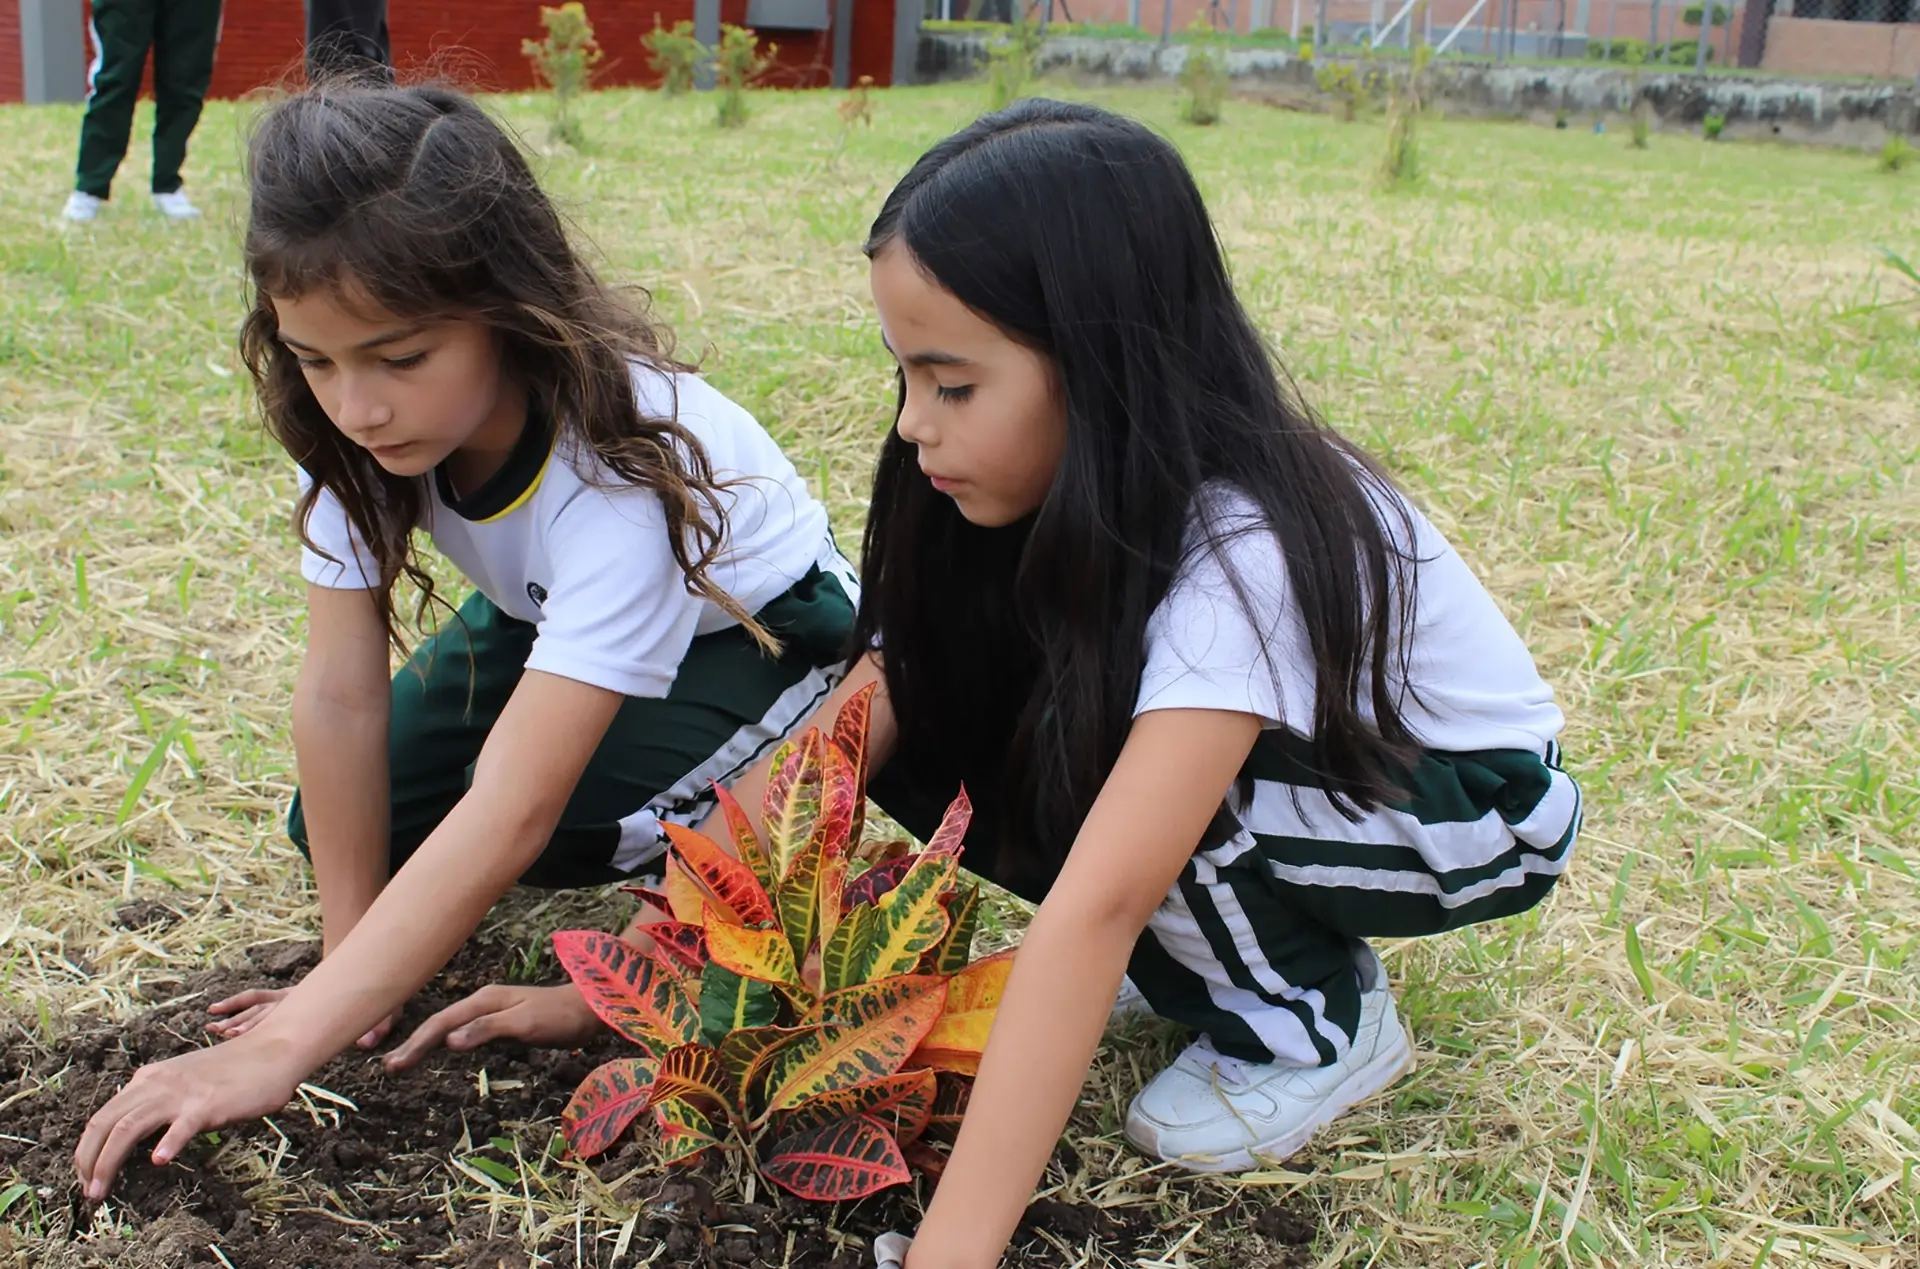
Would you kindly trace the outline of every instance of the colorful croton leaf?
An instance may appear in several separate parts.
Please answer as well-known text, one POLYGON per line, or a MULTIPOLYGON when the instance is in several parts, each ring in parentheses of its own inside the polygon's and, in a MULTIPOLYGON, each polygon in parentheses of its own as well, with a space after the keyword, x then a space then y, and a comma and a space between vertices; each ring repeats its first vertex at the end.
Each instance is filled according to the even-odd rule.
POLYGON ((641 1051, 593 1071, 563 1114, 563 1129, 573 1154, 589 1158, 609 1148, 643 1112, 652 1112, 667 1162, 686 1162, 716 1147, 743 1153, 766 1179, 804 1198, 853 1199, 909 1180, 913 1168, 937 1170, 950 1143, 1010 968, 1010 953, 969 963, 981 902, 978 885, 961 885, 958 863, 972 809, 962 790, 926 849, 863 841, 867 739, 873 688, 843 707, 829 736, 814 728, 779 748, 762 809, 761 832, 729 793, 716 791, 731 850, 686 827, 668 826, 670 853, 662 890, 631 889, 666 919, 647 927, 649 947, 592 932, 566 931, 554 935, 559 960, 596 1014, 641 1051))

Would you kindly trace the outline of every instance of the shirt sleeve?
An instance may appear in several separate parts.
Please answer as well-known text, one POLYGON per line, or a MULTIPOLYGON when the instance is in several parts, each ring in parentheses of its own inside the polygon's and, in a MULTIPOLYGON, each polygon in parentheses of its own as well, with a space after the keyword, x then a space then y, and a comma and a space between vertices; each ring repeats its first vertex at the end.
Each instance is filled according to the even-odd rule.
MULTIPOLYGON (((331 491, 323 489, 310 510, 305 527, 307 541, 301 542, 301 575, 311 584, 328 589, 353 590, 375 589, 378 583, 379 570, 372 554, 354 529, 342 505, 331 491)), ((299 471, 299 488, 302 495, 313 485, 312 477, 302 467, 299 471)))
POLYGON ((628 696, 665 697, 696 632, 702 601, 687 590, 684 576, 670 551, 664 514, 656 495, 644 489, 608 490, 586 485, 562 506, 548 533, 553 575, 527 667, 628 696))
POLYGON ((1215 515, 1213 544, 1196 534, 1189 540, 1186 563, 1147 624, 1145 661, 1135 715, 1165 709, 1205 709, 1254 714, 1268 726, 1310 732, 1314 706, 1313 663, 1306 633, 1292 597, 1280 544, 1250 501, 1237 499, 1215 515))

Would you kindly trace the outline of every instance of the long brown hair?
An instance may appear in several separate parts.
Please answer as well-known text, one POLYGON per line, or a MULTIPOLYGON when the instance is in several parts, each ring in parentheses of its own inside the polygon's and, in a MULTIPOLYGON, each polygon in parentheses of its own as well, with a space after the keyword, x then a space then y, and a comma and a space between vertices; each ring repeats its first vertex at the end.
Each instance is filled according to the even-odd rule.
POLYGON ((305 295, 318 288, 364 296, 404 320, 474 320, 496 331, 510 377, 528 392, 530 416, 541 415, 596 454, 618 483, 656 492, 664 506, 669 543, 690 591, 715 604, 765 644, 768 635, 708 574, 724 545, 726 521, 710 459, 697 439, 674 419, 648 418, 636 402, 630 371, 635 360, 667 372, 688 368, 672 359, 671 335, 637 303, 602 282, 574 248, 559 215, 508 134, 468 96, 444 87, 341 83, 337 80, 278 101, 257 122, 249 148, 250 217, 243 245, 253 304, 240 329, 240 353, 253 376, 267 429, 314 481, 296 506, 296 529, 307 544, 307 517, 323 490, 337 497, 379 569, 376 602, 392 642, 404 646, 392 592, 403 573, 420 591, 418 621, 434 598, 434 584, 416 556, 413 535, 427 498, 425 480, 392 476, 334 426, 315 399, 293 353, 279 341, 274 298, 305 295))

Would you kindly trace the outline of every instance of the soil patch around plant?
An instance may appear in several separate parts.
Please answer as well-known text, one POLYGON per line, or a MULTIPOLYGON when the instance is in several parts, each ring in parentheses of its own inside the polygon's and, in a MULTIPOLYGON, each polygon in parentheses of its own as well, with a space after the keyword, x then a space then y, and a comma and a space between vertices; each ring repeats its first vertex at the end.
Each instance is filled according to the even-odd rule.
MULTIPOLYGON (((85 1122, 139 1066, 201 1046, 209 1003, 250 986, 290 984, 317 962, 317 944, 253 947, 244 966, 195 973, 148 1012, 122 1022, 84 1018, 51 1047, 16 1025, 0 1053, 0 1196, 12 1193, 0 1222, 0 1265, 55 1269, 283 1269, 383 1269, 431 1265, 462 1269, 580 1269, 647 1264, 660 1267, 781 1266, 791 1269, 855 1269, 872 1264, 871 1237, 888 1229, 914 1229, 927 1188, 903 1188, 849 1205, 806 1204, 762 1185, 752 1187, 721 1158, 698 1170, 665 1170, 655 1164, 652 1132, 644 1130, 588 1169, 561 1158, 557 1116, 576 1085, 596 1064, 623 1052, 616 1037, 575 1052, 496 1046, 471 1054, 438 1053, 412 1072, 389 1076, 375 1056, 353 1051, 312 1075, 299 1100, 273 1116, 199 1137, 173 1166, 155 1167, 138 1151, 106 1204, 92 1205, 80 1195, 70 1159, 85 1122)), ((1259 1191, 1216 1186, 1099 1205, 1048 1197, 1032 1204, 1005 1264, 1019 1269, 1068 1263, 1091 1251, 1090 1265, 1160 1253, 1200 1218, 1210 1265, 1233 1269, 1304 1264, 1316 1223, 1259 1191)), ((505 977, 512 949, 471 945, 408 1006, 399 1035, 480 985, 505 977)), ((170 911, 122 911, 122 924, 143 926, 170 911)))

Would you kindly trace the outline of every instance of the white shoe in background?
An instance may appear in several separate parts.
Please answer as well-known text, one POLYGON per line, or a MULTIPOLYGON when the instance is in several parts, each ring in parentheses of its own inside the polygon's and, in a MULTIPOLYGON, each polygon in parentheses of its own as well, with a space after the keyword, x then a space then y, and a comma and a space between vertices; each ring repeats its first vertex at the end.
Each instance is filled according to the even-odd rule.
POLYGON ((89 222, 95 220, 100 210, 105 204, 105 200, 79 190, 74 190, 70 194, 63 212, 64 218, 71 222, 89 222))
POLYGON ((183 220, 200 217, 201 213, 191 202, 182 190, 176 190, 169 193, 153 193, 152 198, 154 206, 170 219, 183 220))

